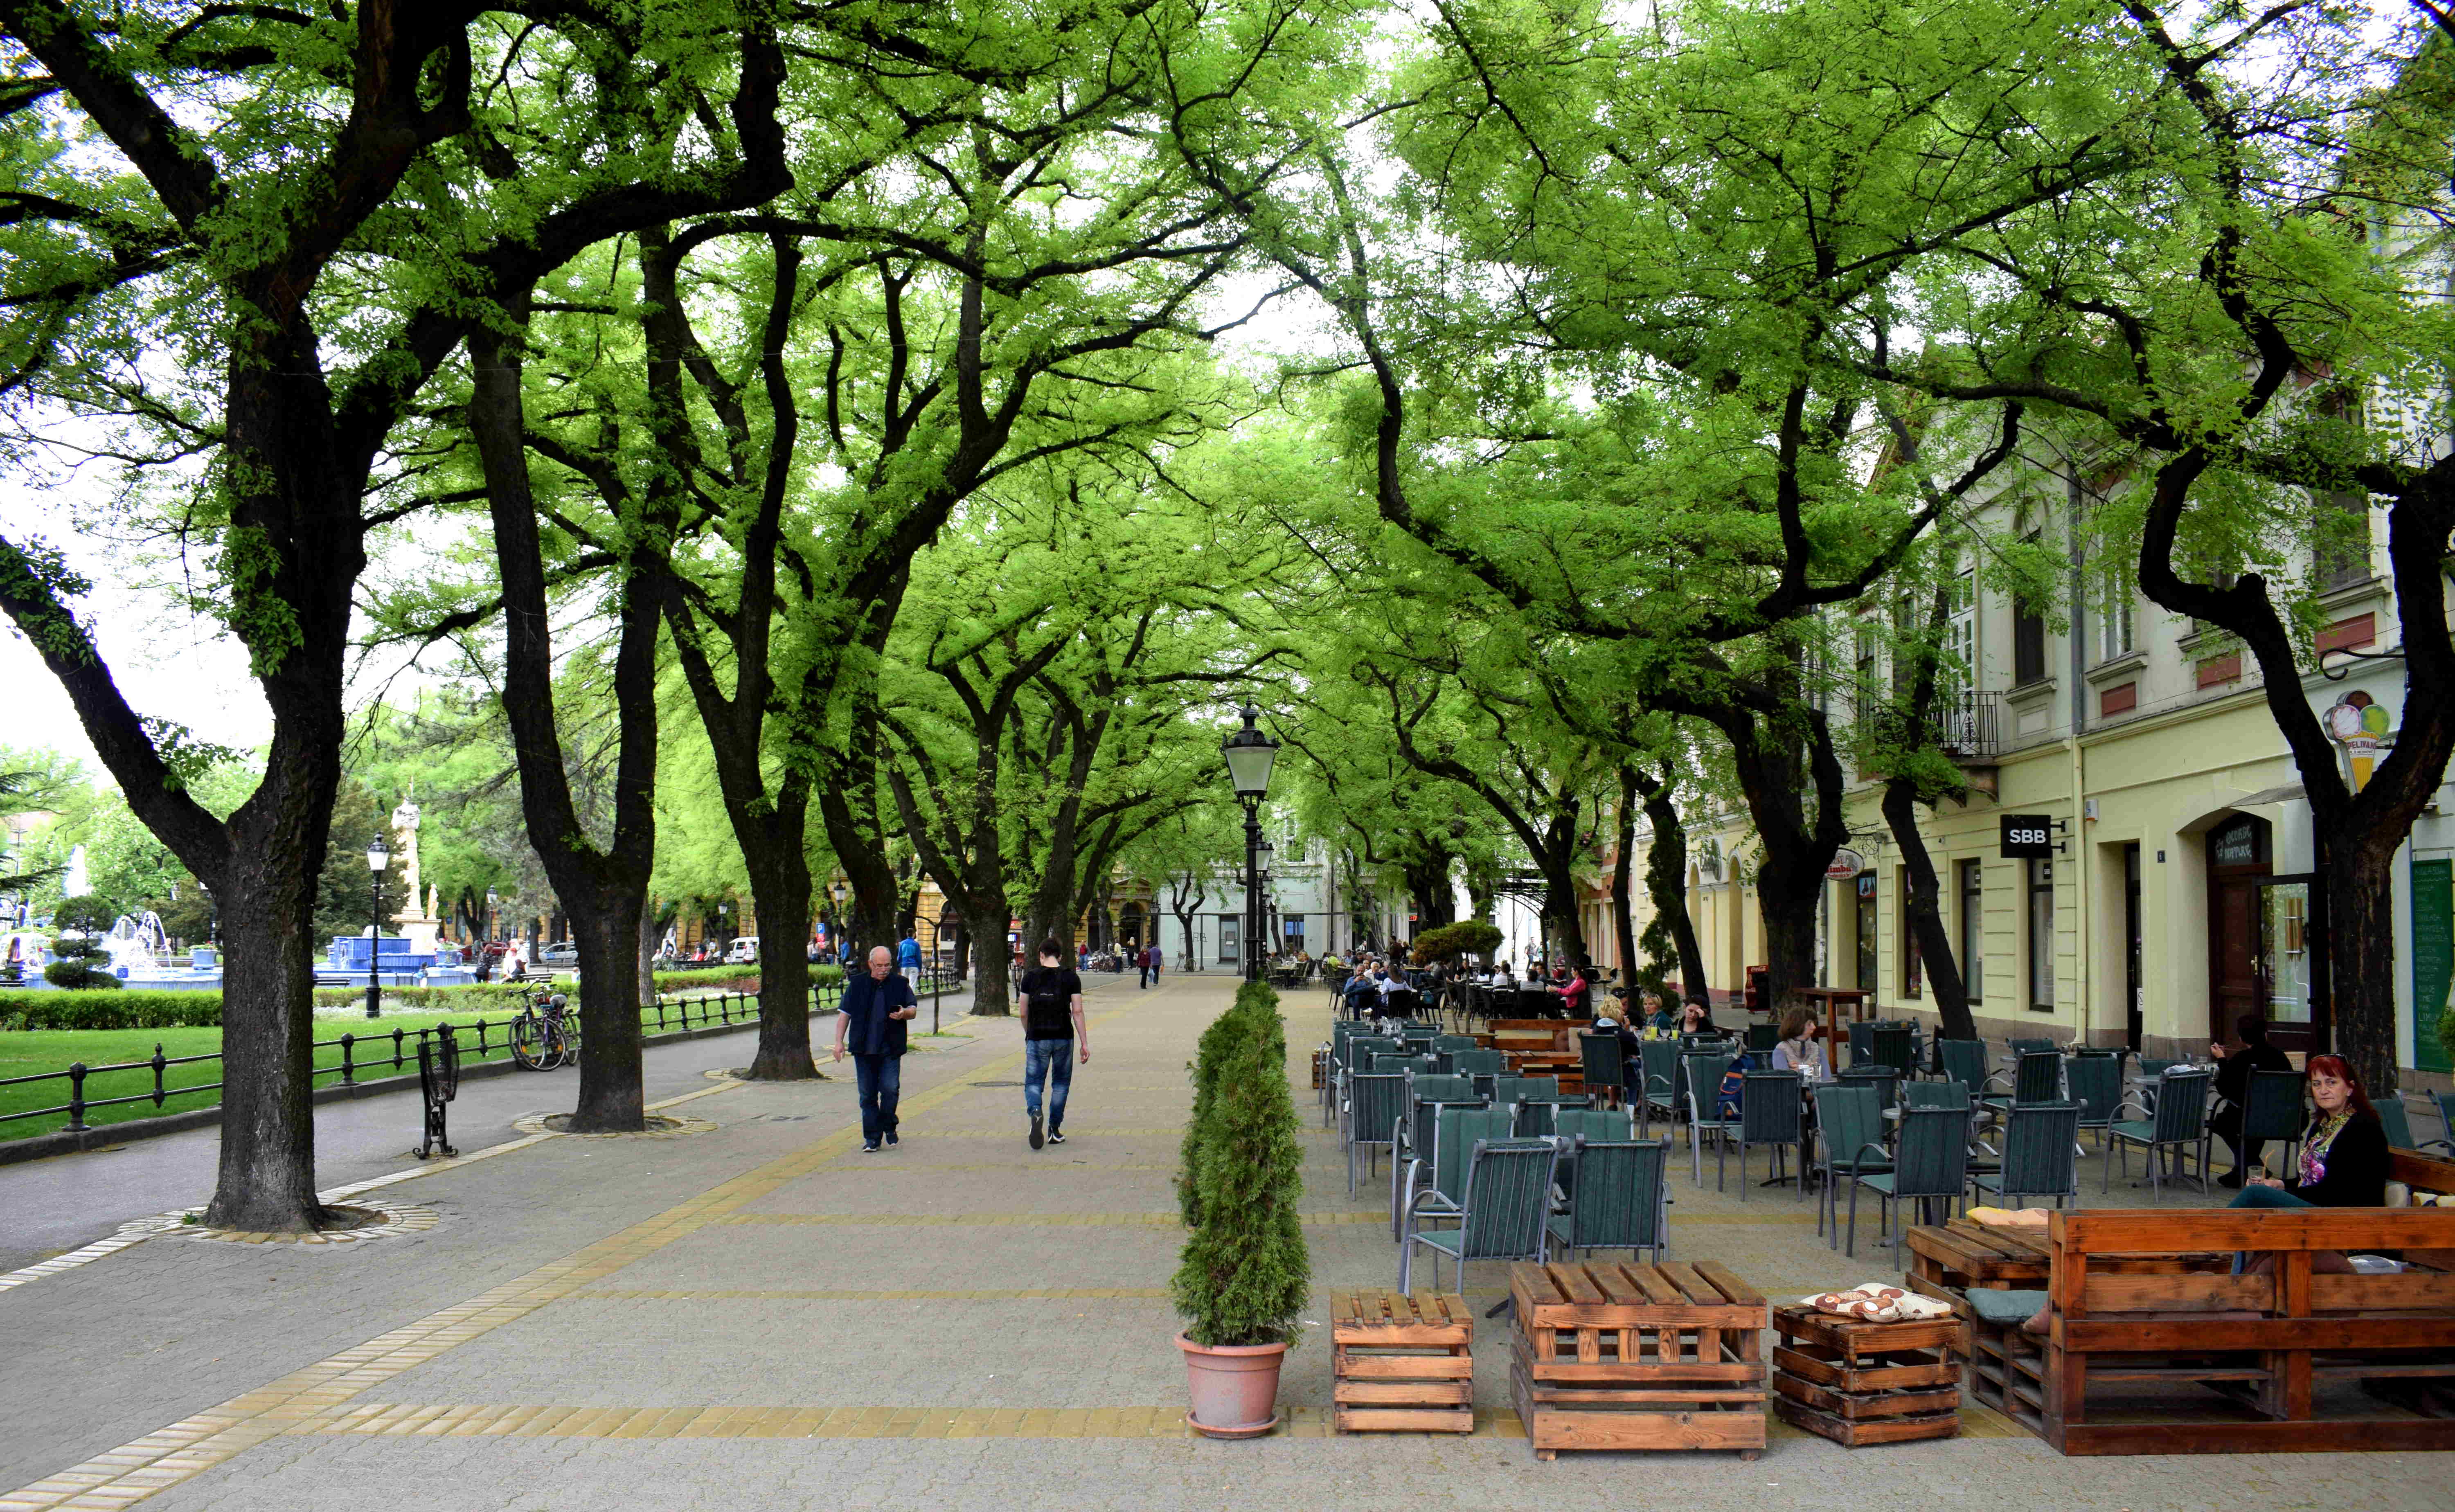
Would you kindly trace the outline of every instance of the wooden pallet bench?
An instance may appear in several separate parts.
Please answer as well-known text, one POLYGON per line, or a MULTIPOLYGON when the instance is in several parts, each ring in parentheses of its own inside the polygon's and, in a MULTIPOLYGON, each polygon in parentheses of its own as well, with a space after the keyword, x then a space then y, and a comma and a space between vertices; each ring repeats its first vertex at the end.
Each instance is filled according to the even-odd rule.
POLYGON ((2424 1269, 2376 1276, 2313 1274, 2312 1260, 2319 1252, 2416 1254, 2455 1249, 2455 1209, 2103 1210, 2057 1212, 2049 1229, 2050 1333, 2043 1340, 1973 1320, 1971 1391, 2070 1455, 2455 1449, 2455 1419, 2424 1416, 2379 1400, 2386 1388, 2432 1388, 2455 1380, 2455 1274, 2424 1269), (2210 1251, 2274 1255, 2272 1274, 2125 1273, 2119 1263, 2140 1257, 2210 1251), (2121 1395, 2120 1421, 2093 1418, 2121 1395), (2362 1388, 2333 1393, 2322 1408, 2313 1397, 2330 1385, 2362 1388))
POLYGON ((1772 1410, 1783 1420, 1849 1447, 1952 1437, 1960 1431, 1958 1412, 1962 1368, 1955 1354, 1961 1349, 1963 1325, 1958 1318, 1884 1323, 1834 1317, 1800 1304, 1775 1308, 1774 1326, 1780 1339, 1774 1352, 1772 1410))
POLYGON ((1512 1398, 1537 1459, 1550 1461, 1562 1449, 1731 1449, 1753 1461, 1766 1443, 1766 1365, 1760 1350, 1767 1307, 1763 1297, 1717 1263, 1515 1265, 1510 1273, 1515 1314, 1512 1368, 1512 1398))
POLYGON ((1332 1292, 1330 1323, 1333 1347, 1333 1424, 1338 1432, 1398 1431, 1471 1433, 1473 1427, 1471 1340, 1473 1316, 1461 1295, 1364 1290, 1332 1292))
MULTIPOLYGON (((1944 1224, 1913 1226, 1905 1234, 1912 1260, 1904 1280, 1908 1290, 1952 1302, 1960 1317, 1973 1317, 1964 1295, 1972 1288, 2044 1289, 2051 1270, 2051 1248, 2046 1230, 1981 1224, 1965 1218, 1954 1218, 1944 1224)), ((2231 1253, 2180 1253, 2101 1257, 2097 1264, 2100 1274, 2162 1275, 2223 1272, 2230 1269, 2231 1253)))

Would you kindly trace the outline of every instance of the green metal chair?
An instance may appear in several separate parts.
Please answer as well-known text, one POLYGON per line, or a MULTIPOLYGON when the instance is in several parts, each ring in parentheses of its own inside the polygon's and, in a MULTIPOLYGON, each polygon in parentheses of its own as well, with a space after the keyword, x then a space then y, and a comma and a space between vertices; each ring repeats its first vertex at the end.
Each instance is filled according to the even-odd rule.
MULTIPOLYGON (((2154 1201, 2161 1202, 2162 1155, 2167 1151, 2182 1152, 2196 1146, 2200 1163, 2200 1180, 2203 1195, 2208 1191, 2208 1150, 2210 1135, 2206 1122, 2208 1090, 2213 1074, 2206 1070, 2170 1073, 2163 1078, 2152 1117, 2129 1120, 2118 1119, 2108 1128, 2127 1178, 2127 1148, 2138 1144, 2147 1151, 2154 1201)), ((2109 1165, 2103 1189, 2109 1190, 2113 1170, 2109 1165)))
MULTIPOLYGON (((1572 1146, 1561 1159, 1573 1160, 1573 1170, 1566 1180, 1570 1196, 1568 1212, 1551 1216, 1548 1224, 1552 1240, 1563 1249, 1588 1254, 1596 1249, 1629 1248, 1633 1261, 1641 1249, 1657 1261, 1667 1245, 1668 1208, 1667 1167, 1671 1147, 1669 1136, 1657 1140, 1594 1140, 1580 1135, 1563 1140, 1572 1146)), ((1625 1114, 1596 1114, 1590 1117, 1627 1119, 1625 1114)))
POLYGON ((1874 1041, 1875 1026, 1872 1021, 1856 1020, 1846 1025, 1849 1063, 1854 1066, 1865 1064, 1875 1054, 1874 1041))
POLYGON ((1998 1114, 2019 1103, 2064 1101, 2064 1058, 2059 1052, 2050 1048, 2021 1052, 2016 1064, 2012 1091, 2007 1095, 1983 1095, 1981 1101, 1998 1114))
POLYGON ((1902 1076, 1896 1068, 1885 1064, 1872 1063, 1865 1065, 1854 1065, 1840 1073, 1838 1079, 1845 1085, 1863 1085, 1877 1092, 1880 1106, 1893 1107, 1897 1099, 1897 1087, 1902 1076))
POLYGON ((2286 1145, 2284 1171, 2295 1170, 2295 1156, 2305 1123, 2303 1073, 2289 1070, 2266 1071, 2253 1069, 2248 1078, 2239 1137, 2244 1140, 2280 1141, 2286 1145))
MULTIPOLYGON (((1592 1108, 1592 1099, 1582 1095, 1554 1092, 1548 1095, 1537 1093, 1522 1094, 1512 1105, 1515 1116, 1513 1138, 1550 1138, 1556 1132, 1556 1117, 1560 1112, 1592 1108)), ((1556 1079, 1519 1079, 1525 1080, 1542 1079, 1556 1082, 1556 1079)))
POLYGON ((1947 1107, 1968 1112, 1971 1108, 1971 1095, 1967 1085, 1958 1080, 1927 1081, 1902 1081, 1897 1088, 1902 1106, 1914 1108, 1947 1107))
POLYGON ((1583 1139, 1595 1143, 1627 1142, 1635 1138, 1632 1115, 1626 1110, 1564 1107, 1557 1109, 1553 1137, 1562 1139, 1583 1139))
POLYGON ((1639 1138, 1647 1137, 1651 1116, 1658 1109, 1666 1122, 1675 1122, 1678 1108, 1679 1047, 1674 1039, 1649 1039, 1640 1043, 1640 1073, 1642 1078, 1637 1099, 1640 1123, 1639 1138))
POLYGON ((1441 1105, 1435 1109, 1434 1131, 1429 1145, 1430 1159, 1425 1179, 1407 1188, 1402 1206, 1402 1240, 1407 1213, 1427 1217, 1454 1216, 1464 1200, 1466 1173, 1471 1153, 1478 1141, 1498 1142, 1510 1139, 1511 1110, 1474 1103, 1441 1105))
POLYGON ((1440 1069, 1438 1058, 1431 1055, 1379 1054, 1372 1058, 1368 1068, 1370 1072, 1425 1075, 1439 1075, 1440 1069))
POLYGON ((2450 1147, 2455 1147, 2455 1094, 2438 1093, 2432 1095, 2442 1119, 2442 1124, 2450 1147))
POLYGON ((1472 1037, 1465 1035, 1444 1034, 1435 1038, 1430 1046, 1432 1053, 1445 1058, 1445 1070, 1454 1071, 1454 1057, 1461 1052, 1471 1052, 1479 1048, 1472 1037))
POLYGON ((2164 1072, 2180 1062, 2173 1058, 2143 1056, 2139 1058, 2140 1075, 2144 1078, 2161 1078, 2164 1072))
POLYGON ((1907 1025, 1894 1026, 1877 1025, 1872 1032, 1870 1061, 1874 1064, 1891 1067, 1904 1077, 1912 1075, 1916 1068, 1915 1031, 1907 1025))
POLYGON ((1692 1183, 1701 1187, 1701 1141, 1707 1133, 1726 1137, 1736 1133, 1739 1127, 1739 1115, 1722 1116, 1719 1111, 1719 1085, 1735 1058, 1718 1052, 1681 1056, 1681 1074, 1688 1111, 1692 1161, 1692 1183))
MULTIPOLYGON (((1750 1145, 1762 1144, 1772 1147, 1775 1179, 1782 1179, 1784 1150, 1796 1145, 1798 1155, 1796 1180, 1798 1197, 1804 1199, 1806 1189, 1807 1148, 1800 1079, 1795 1073, 1782 1071, 1745 1072, 1737 1135, 1740 1159, 1740 1200, 1745 1202, 1749 1188, 1747 1156, 1750 1145)), ((1722 1189, 1723 1159, 1729 1146, 1726 1139, 1717 1149, 1717 1192, 1722 1189)))
POLYGON ((1822 1179, 1817 1200, 1817 1235, 1825 1237, 1828 1209, 1832 1215, 1831 1247, 1838 1247, 1840 1223, 1836 1203, 1841 1180, 1866 1173, 1891 1172, 1894 1163, 1884 1142, 1885 1131, 1878 1096, 1872 1087, 1827 1083, 1813 1090, 1816 1107, 1819 1154, 1817 1168, 1822 1179))
POLYGON ((1999 1172, 1972 1174, 1969 1180, 1974 1190, 1999 1198, 2007 1208, 2026 1205, 2022 1199, 2051 1196, 2059 1208, 2066 1198, 2077 1198, 2078 1130, 2082 1110, 2078 1102, 2015 1104, 2010 1111, 2005 1124, 1999 1172))
POLYGON ((1626 1077, 1623 1047, 1616 1034, 1608 1032, 1587 1032, 1578 1034, 1583 1085, 1590 1095, 1607 1095, 1615 1105, 1624 1092, 1626 1077))
POLYGON ((1455 1052, 1451 1056, 1451 1070, 1452 1074, 1469 1076, 1473 1079, 1478 1092, 1487 1098, 1491 1094, 1493 1078, 1506 1074, 1506 1056, 1499 1050, 1478 1048, 1455 1052))
POLYGON ((2079 1127, 2099 1131, 2101 1153, 2104 1149, 2108 1129, 2121 1101, 2120 1059, 2112 1056, 2091 1055, 2073 1058, 2064 1068, 2072 1101, 2080 1107, 2079 1127))
POLYGON ((1438 1260, 1445 1254, 1456 1263, 1458 1290, 1464 1290, 1464 1266, 1475 1260, 1541 1261, 1548 1260, 1549 1217, 1557 1148, 1552 1139, 1478 1141, 1471 1147, 1459 1211, 1454 1215, 1455 1229, 1421 1233, 1412 1228, 1413 1212, 1402 1240, 1398 1286, 1402 1292, 1411 1291, 1411 1262, 1416 1246, 1432 1251, 1433 1287, 1439 1289, 1438 1260))
POLYGON ((1937 1058, 1944 1079, 1959 1081, 1974 1091, 1982 1088, 1989 1076, 1985 1044, 1982 1040, 1939 1038, 1936 1043, 1937 1058))
POLYGON ((1751 1024, 1746 1027, 1744 1043, 1749 1051, 1761 1054, 1771 1052, 1778 1042, 1778 1026, 1772 1024, 1751 1024))
POLYGON ((2455 1156, 2455 1143, 2445 1139, 2418 1140, 2412 1130, 2408 1109, 2399 1094, 2378 1099, 2374 1104, 2390 1146, 2419 1150, 2439 1149, 2455 1156))
POLYGON ((2058 1049, 2055 1041, 2050 1038, 2017 1038, 2007 1041, 2013 1058, 2028 1054, 2058 1049))
POLYGON ((1471 1078, 1450 1075, 1410 1076, 1407 1091, 1407 1115, 1397 1126, 1398 1141, 1393 1153, 1390 1201, 1393 1240, 1399 1231, 1405 1198, 1429 1167, 1436 1135, 1436 1116, 1441 1107, 1484 1107, 1486 1101, 1474 1092, 1471 1078))
MULTIPOLYGON (((1877 1193, 1885 1233, 1891 1234, 1893 1203, 1914 1200, 1950 1203, 1964 1199, 1968 1181, 1967 1114, 1949 1108, 1904 1108, 1892 1171, 1862 1172, 1852 1177, 1847 1253, 1855 1258, 1855 1229, 1858 1189, 1862 1187, 1877 1193)), ((1895 1268, 1899 1268, 1902 1238, 1892 1238, 1895 1268)), ((1862 1146, 1853 1158, 1882 1153, 1880 1146, 1862 1146)))
POLYGON ((1407 1075, 1401 1073, 1365 1073, 1349 1077, 1344 1105, 1349 1196, 1355 1195, 1355 1158, 1359 1148, 1367 1152, 1369 1159, 1378 1149, 1395 1149, 1397 1128, 1405 1113, 1407 1075))

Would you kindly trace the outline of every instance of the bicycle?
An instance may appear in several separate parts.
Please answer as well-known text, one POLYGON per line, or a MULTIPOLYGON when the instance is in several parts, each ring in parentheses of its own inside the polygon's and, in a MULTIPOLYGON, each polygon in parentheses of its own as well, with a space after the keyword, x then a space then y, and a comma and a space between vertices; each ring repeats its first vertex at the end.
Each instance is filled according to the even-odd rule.
POLYGON ((513 1059, 523 1069, 547 1072, 566 1063, 576 1063, 578 1050, 579 1026, 577 1015, 566 1011, 567 998, 561 994, 539 992, 511 1024, 513 1059))

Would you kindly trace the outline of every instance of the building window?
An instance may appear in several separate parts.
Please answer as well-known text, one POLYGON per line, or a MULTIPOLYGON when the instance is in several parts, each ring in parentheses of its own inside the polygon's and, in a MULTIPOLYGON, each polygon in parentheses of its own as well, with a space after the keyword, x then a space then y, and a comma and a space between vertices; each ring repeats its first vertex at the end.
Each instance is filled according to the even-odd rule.
POLYGON ((1950 697, 1978 686, 1978 655, 1976 638, 1976 595, 1973 571, 1963 570, 1955 578, 1945 651, 1946 664, 1938 679, 1941 690, 1950 697))
POLYGON ((1283 937, 1282 953, 1289 956, 1304 951, 1306 942, 1305 915, 1283 915, 1281 924, 1283 937))
POLYGON ((2134 595, 2128 577, 2120 568, 2110 567, 2104 575, 2103 596, 2100 624, 2100 660, 2108 660, 2130 654, 2135 648, 2134 595))
POLYGON ((1854 696, 1854 715, 1861 729, 1871 728, 1877 716, 1878 695, 1877 653, 1876 639, 1870 632, 1861 627, 1856 635, 1854 696))
POLYGON ((2053 864, 2050 860, 2033 859, 2027 861, 2029 992, 2029 1006, 2032 1011, 2052 1011, 2055 1005, 2055 910, 2053 864))
POLYGON ((1905 998, 1922 998, 1923 979, 1922 957, 1909 904, 1912 895, 1908 871, 1902 868, 1897 875, 1898 924, 1901 954, 1901 993, 1905 998))
POLYGON ((1966 859, 1957 862, 1959 937, 1958 941, 1959 962, 1969 1003, 1981 1002, 1984 958, 1983 927, 1982 861, 1966 859))
MULTIPOLYGON (((2013 603, 2013 680, 2016 688, 2042 680, 2047 676, 2046 641, 2046 623, 2042 605, 2033 601, 2024 595, 2016 595, 2013 603)), ((2033 545, 2039 540, 2039 534, 2033 532, 2025 538, 2033 545)))
POLYGON ((1218 959, 1221 964, 1241 964, 1241 932, 1243 920, 1240 915, 1223 914, 1218 916, 1220 946, 1218 959))

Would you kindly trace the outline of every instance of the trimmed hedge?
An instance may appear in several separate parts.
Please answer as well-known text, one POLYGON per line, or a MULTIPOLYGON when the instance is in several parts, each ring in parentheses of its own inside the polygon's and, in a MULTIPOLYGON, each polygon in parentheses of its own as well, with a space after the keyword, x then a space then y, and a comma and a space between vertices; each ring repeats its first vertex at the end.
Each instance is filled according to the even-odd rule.
MULTIPOLYGON (((461 1010, 516 1013, 527 1002, 531 994, 551 984, 543 978, 522 982, 451 984, 418 987, 385 986, 380 994, 384 1002, 395 1007, 449 1012, 461 1010)), ((364 1002, 364 987, 326 987, 314 990, 314 1002, 320 1007, 344 1007, 364 1002)))
MULTIPOLYGON (((713 987, 727 991, 758 992, 761 976, 758 966, 732 965, 680 970, 659 970, 654 975, 655 988, 660 992, 698 987, 713 987)), ((841 986, 845 978, 840 966, 821 964, 807 967, 811 985, 822 987, 841 986)))
POLYGON ((221 994, 215 991, 123 989, 110 992, 37 991, 0 992, 0 1030, 95 1030, 219 1026, 221 1022, 221 994))

